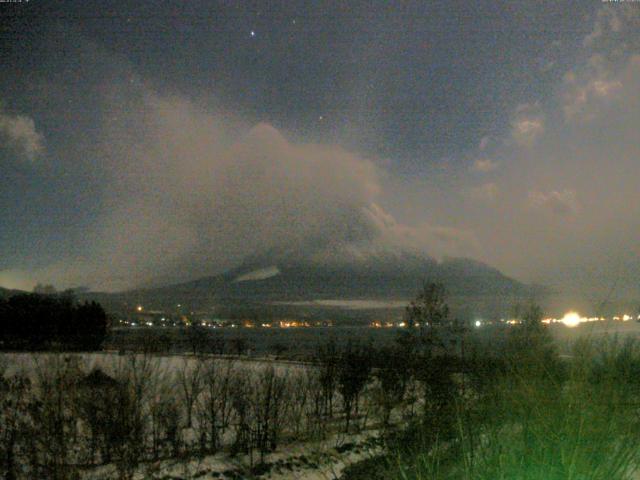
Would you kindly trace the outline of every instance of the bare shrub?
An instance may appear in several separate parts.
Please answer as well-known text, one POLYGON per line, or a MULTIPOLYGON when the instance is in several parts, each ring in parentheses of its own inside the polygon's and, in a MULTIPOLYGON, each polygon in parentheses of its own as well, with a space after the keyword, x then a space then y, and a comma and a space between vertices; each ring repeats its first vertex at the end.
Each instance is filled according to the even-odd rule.
POLYGON ((0 377, 0 462, 0 475, 6 479, 24 478, 19 476, 19 472, 34 477, 36 473, 30 461, 34 458, 33 443, 33 436, 36 431, 32 414, 33 406, 31 381, 27 377, 15 375, 9 378, 0 377))

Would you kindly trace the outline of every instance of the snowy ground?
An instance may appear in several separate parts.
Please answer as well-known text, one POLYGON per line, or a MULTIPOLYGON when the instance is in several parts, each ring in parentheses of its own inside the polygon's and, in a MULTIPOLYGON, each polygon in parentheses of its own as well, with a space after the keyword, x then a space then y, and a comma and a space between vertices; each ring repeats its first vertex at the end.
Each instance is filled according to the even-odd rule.
MULTIPOLYGON (((378 429, 352 435, 335 435, 324 441, 292 444, 280 448, 275 452, 266 456, 263 468, 251 471, 249 457, 245 456, 231 458, 225 453, 180 461, 174 459, 141 465, 134 478, 138 480, 149 479, 206 479, 235 480, 247 478, 258 478, 266 480, 337 480, 346 467, 381 452, 378 429)), ((85 480, 108 480, 116 477, 115 467, 108 465, 85 471, 81 477, 85 480)))

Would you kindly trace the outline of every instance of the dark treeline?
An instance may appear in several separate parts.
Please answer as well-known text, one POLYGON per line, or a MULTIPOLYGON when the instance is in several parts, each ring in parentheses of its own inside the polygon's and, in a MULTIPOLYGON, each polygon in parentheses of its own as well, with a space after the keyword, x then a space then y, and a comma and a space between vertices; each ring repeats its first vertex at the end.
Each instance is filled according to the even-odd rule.
POLYGON ((39 350, 54 349, 91 351, 99 349, 107 333, 108 321, 104 309, 96 302, 78 303, 71 294, 48 294, 28 293, 13 296, 8 299, 0 299, 0 350, 39 350))

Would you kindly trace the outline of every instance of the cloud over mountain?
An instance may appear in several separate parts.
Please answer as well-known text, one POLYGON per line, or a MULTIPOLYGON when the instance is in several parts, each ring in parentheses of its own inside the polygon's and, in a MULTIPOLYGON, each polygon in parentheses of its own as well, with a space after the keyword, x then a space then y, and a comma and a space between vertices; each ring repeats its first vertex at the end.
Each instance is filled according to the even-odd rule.
POLYGON ((42 277, 64 276, 99 288, 114 289, 144 284, 184 280, 234 267, 246 257, 269 251, 279 251, 293 257, 336 258, 333 252, 356 251, 384 248, 404 248, 436 256, 478 252, 477 244, 472 234, 452 228, 424 224, 414 227, 399 223, 377 203, 383 188, 380 178, 384 172, 371 161, 338 146, 291 142, 271 124, 259 123, 252 126, 231 120, 220 113, 211 113, 184 98, 136 90, 115 93, 119 103, 113 103, 104 119, 99 150, 102 172, 107 182, 103 201, 107 213, 95 222, 87 236, 86 254, 40 271, 42 277))

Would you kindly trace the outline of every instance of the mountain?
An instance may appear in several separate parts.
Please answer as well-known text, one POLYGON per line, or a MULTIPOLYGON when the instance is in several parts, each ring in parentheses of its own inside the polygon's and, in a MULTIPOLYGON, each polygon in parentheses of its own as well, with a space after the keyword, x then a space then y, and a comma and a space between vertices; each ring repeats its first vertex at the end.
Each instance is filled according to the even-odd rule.
MULTIPOLYGON (((137 289, 116 293, 89 292, 79 289, 74 292, 79 300, 97 300, 109 312, 117 315, 130 313, 137 305, 144 305, 145 311, 160 310, 180 315, 191 311, 212 312, 223 318, 230 316, 245 318, 260 316, 279 318, 337 318, 337 308, 341 310, 340 316, 361 319, 368 315, 372 318, 380 318, 383 309, 387 312, 386 318, 397 317, 398 309, 414 298, 424 282, 439 282, 445 285, 451 310, 461 317, 502 317, 508 314, 516 303, 545 294, 546 289, 525 285, 480 262, 466 258, 446 258, 441 261, 410 251, 386 248, 348 248, 306 257, 285 252, 273 252, 248 258, 238 267, 221 274, 156 288, 137 289)), ((0 288, 0 297, 6 297, 15 292, 0 288)))
POLYGON ((414 297, 424 282, 440 282, 444 284, 450 297, 524 297, 529 293, 529 287, 504 275, 496 269, 477 261, 464 258, 448 258, 438 262, 430 257, 405 251, 383 251, 359 252, 337 258, 319 257, 303 258, 272 254, 247 259, 239 267, 221 274, 183 283, 158 288, 134 290, 122 293, 120 298, 133 302, 143 302, 165 307, 170 305, 185 304, 194 309, 218 305, 246 303, 261 304, 276 302, 300 302, 318 300, 406 300, 414 297))
POLYGON ((0 287, 0 299, 7 299, 12 296, 17 294, 26 293, 26 292, 20 290, 10 289, 0 287))

